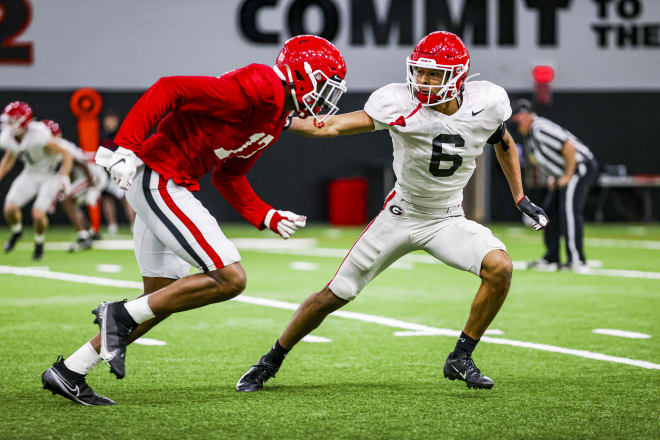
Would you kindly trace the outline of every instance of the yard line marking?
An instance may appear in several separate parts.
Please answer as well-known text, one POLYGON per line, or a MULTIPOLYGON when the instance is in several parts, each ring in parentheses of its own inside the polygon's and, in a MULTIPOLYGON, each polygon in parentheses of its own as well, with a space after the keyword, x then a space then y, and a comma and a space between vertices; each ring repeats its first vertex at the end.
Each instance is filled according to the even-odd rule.
MULTIPOLYGON (((634 270, 614 269, 606 269, 591 267, 586 267, 572 273, 580 275, 600 276, 647 279, 660 279, 660 273, 634 270)), ((529 269, 529 263, 525 261, 512 261, 514 270, 525 270, 529 269)), ((530 269, 539 272, 557 272, 553 270, 548 270, 530 269)), ((568 269, 567 272, 571 272, 568 269)))
POLYGON ((96 266, 96 270, 100 272, 111 273, 119 273, 123 270, 122 269, 121 265, 111 264, 97 264, 96 266))
MULTIPOLYGON (((486 336, 482 336, 481 342, 499 344, 565 354, 591 359, 623 364, 649 369, 660 370, 660 365, 651 362, 606 355, 601 353, 572 349, 557 346, 486 336)), ((0 274, 8 274, 37 277, 80 283, 117 287, 126 287, 142 289, 142 283, 138 282, 113 279, 39 270, 9 266, 0 266, 0 274)), ((332 313, 332 316, 372 323, 389 327, 422 332, 435 332, 439 335, 452 336, 459 336, 461 331, 435 327, 384 317, 356 312, 344 311, 339 310, 332 313)), ((231 300, 246 303, 289 310, 297 310, 299 304, 264 298, 241 295, 231 300)))
POLYGON ((302 338, 302 341, 312 343, 327 343, 332 342, 332 340, 328 338, 312 335, 307 335, 302 338))
POLYGON ((634 339, 647 339, 651 338, 651 335, 635 332, 622 330, 610 329, 593 329, 592 332, 598 334, 622 337, 634 339))
MULTIPOLYGON (((438 335, 453 336, 460 336, 461 331, 455 331, 451 330, 452 334, 448 334, 444 331, 398 331, 393 333, 393 335, 398 337, 419 336, 434 336, 438 335)), ((504 332, 498 329, 489 329, 484 333, 487 335, 502 335, 504 332)))
POLYGON ((150 338, 142 337, 133 341, 133 343, 140 345, 151 346, 162 346, 166 345, 166 342, 164 341, 159 340, 150 338))
POLYGON ((289 268, 290 268, 294 270, 305 271, 315 271, 319 269, 320 265, 316 263, 311 262, 295 261, 294 261, 289 264, 289 268))
POLYGON ((604 238, 584 238, 587 245, 595 247, 624 248, 642 249, 651 250, 660 250, 660 241, 638 240, 610 239, 604 238))

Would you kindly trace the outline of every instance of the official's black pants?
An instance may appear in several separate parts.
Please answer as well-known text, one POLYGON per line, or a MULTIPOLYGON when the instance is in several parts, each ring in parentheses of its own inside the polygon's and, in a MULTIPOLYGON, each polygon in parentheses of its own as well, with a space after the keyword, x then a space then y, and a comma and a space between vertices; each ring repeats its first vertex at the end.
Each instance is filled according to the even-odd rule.
POLYGON ((578 164, 576 171, 568 185, 564 188, 549 191, 544 202, 544 208, 550 220, 544 231, 544 238, 546 249, 545 259, 552 263, 560 263, 560 244, 561 236, 565 237, 568 264, 586 262, 583 245, 583 239, 584 221, 583 212, 590 186, 595 182, 597 175, 597 162, 594 160, 578 164))

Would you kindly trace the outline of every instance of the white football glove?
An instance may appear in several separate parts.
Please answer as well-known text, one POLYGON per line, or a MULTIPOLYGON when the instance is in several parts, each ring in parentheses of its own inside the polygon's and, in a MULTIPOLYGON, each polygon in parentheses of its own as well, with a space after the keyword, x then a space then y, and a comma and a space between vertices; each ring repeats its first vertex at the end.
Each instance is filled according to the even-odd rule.
POLYGON ((306 216, 299 215, 289 211, 283 211, 272 209, 266 214, 264 221, 264 225, 285 239, 287 239, 296 232, 297 229, 305 227, 306 223, 306 216))
POLYGON ((69 195, 71 193, 72 189, 71 182, 69 176, 64 175, 60 175, 60 188, 65 197, 69 195))
POLYGON ((112 155, 106 167, 112 178, 122 190, 129 190, 136 172, 139 160, 134 152, 120 146, 112 155))
POLYGON ((90 186, 87 188, 86 195, 86 204, 89 206, 95 206, 97 203, 99 199, 101 194, 98 188, 94 186, 90 186))

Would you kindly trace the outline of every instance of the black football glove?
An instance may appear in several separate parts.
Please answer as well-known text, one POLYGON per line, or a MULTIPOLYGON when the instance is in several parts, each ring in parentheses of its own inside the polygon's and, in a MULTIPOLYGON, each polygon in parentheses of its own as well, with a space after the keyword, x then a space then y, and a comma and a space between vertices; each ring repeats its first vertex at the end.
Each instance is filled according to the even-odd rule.
POLYGON ((549 221, 547 216, 543 209, 531 202, 527 196, 525 196, 517 203, 517 207, 521 212, 532 220, 534 230, 539 230, 545 228, 549 221))

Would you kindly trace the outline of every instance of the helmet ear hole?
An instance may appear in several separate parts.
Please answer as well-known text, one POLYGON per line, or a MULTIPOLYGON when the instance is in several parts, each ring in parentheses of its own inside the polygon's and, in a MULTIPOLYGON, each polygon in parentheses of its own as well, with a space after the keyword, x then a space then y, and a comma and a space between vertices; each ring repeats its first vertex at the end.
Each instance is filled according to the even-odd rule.
POLYGON ((295 74, 297 79, 299 80, 297 81, 304 81, 304 77, 302 75, 299 71, 295 70, 294 73, 295 74))

